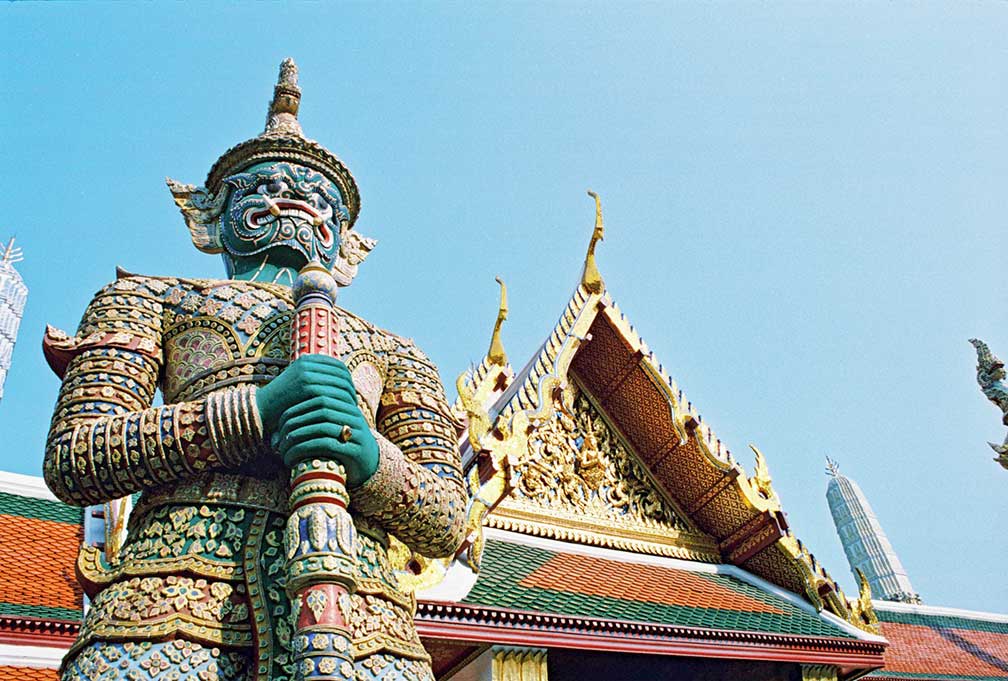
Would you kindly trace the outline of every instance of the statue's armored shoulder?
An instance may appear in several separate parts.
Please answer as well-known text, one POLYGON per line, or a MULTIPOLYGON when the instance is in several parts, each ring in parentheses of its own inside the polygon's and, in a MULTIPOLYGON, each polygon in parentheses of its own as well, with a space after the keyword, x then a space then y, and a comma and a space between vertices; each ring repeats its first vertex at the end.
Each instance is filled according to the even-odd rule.
POLYGON ((389 369, 386 380, 386 394, 383 398, 384 403, 403 402, 425 406, 445 415, 450 415, 450 410, 444 392, 443 384, 437 367, 412 339, 383 331, 388 348, 388 363, 389 369))
POLYGON ((63 376, 70 361, 85 350, 93 348, 117 348, 131 350, 160 362, 162 318, 164 307, 173 291, 190 290, 200 285, 199 280, 188 280, 165 277, 135 275, 118 268, 116 279, 99 290, 88 304, 75 334, 71 335, 53 326, 48 326, 43 340, 43 351, 50 366, 59 377, 63 376))

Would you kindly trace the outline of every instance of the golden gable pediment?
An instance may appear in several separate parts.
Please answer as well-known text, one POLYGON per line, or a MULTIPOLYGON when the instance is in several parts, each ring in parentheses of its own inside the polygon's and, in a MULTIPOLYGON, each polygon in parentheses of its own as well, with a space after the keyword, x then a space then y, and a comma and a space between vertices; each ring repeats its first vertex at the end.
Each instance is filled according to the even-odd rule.
POLYGON ((526 450, 515 459, 513 467, 514 490, 488 517, 490 526, 572 541, 687 559, 717 562, 720 558, 715 541, 697 529, 654 483, 643 464, 584 391, 573 382, 553 392, 553 407, 544 418, 533 423, 526 450))

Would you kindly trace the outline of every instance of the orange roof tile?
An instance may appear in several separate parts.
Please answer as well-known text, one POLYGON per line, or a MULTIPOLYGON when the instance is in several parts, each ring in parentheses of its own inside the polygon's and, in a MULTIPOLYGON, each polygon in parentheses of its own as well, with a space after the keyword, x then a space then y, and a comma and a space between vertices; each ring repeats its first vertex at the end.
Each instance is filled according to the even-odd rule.
POLYGON ((83 536, 82 525, 10 515, 0 515, 0 565, 4 566, 5 578, 0 588, 0 602, 19 605, 66 609, 79 611, 82 606, 82 592, 76 580, 74 567, 83 536))
POLYGON ((962 629, 944 628, 940 629, 922 625, 888 622, 882 622, 882 633, 891 643, 885 654, 884 672, 926 673, 959 676, 1008 677, 1004 663, 1008 658, 1008 635, 989 632, 979 632, 962 629), (1002 665, 995 666, 970 650, 971 644, 976 650, 985 652, 992 659, 1002 658, 1002 665))
POLYGON ((665 567, 637 564, 581 555, 557 554, 520 581, 520 585, 527 587, 571 591, 587 595, 637 600, 674 606, 700 607, 763 613, 782 614, 781 610, 749 596, 716 583, 700 574, 665 567))
POLYGON ((53 668, 38 668, 7 666, 0 666, 0 681, 58 681, 58 670, 53 668))
POLYGON ((885 666, 865 678, 890 679, 913 679, 917 681, 951 681, 959 679, 975 681, 989 681, 1008 680, 1008 617, 992 613, 981 613, 933 606, 892 603, 875 601, 875 610, 880 622, 882 633, 891 643, 884 653, 885 666))

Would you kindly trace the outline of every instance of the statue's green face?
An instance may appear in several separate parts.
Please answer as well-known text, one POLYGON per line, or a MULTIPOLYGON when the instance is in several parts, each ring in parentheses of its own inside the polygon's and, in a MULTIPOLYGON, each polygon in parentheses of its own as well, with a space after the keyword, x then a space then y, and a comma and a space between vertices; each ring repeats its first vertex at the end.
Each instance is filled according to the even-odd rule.
POLYGON ((336 186, 316 170, 287 162, 267 162, 252 166, 244 172, 228 177, 224 181, 231 189, 221 217, 221 241, 225 251, 225 259, 230 275, 235 268, 235 262, 267 253, 270 263, 298 269, 314 259, 330 268, 339 250, 341 229, 349 220, 348 211, 336 186))

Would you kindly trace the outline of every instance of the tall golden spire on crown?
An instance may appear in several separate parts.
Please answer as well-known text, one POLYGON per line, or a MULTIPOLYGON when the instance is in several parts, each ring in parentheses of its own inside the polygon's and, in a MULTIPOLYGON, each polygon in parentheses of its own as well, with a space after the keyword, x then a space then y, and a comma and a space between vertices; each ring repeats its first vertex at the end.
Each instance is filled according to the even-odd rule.
POLYGON ((236 145, 224 153, 211 168, 204 186, 212 196, 221 190, 224 179, 233 174, 241 172, 252 165, 262 162, 285 161, 310 167, 321 172, 337 185, 349 211, 350 225, 355 221, 360 209, 360 196, 355 182, 350 172, 338 157, 316 141, 306 138, 297 117, 301 98, 301 90, 298 84, 298 68, 292 58, 285 58, 281 64, 264 131, 258 136, 236 145))
POLYGON ((280 66, 277 84, 274 88, 274 94, 269 109, 263 135, 280 134, 303 136, 302 130, 297 118, 301 96, 301 91, 298 85, 298 68, 293 60, 289 57, 284 59, 280 66))

